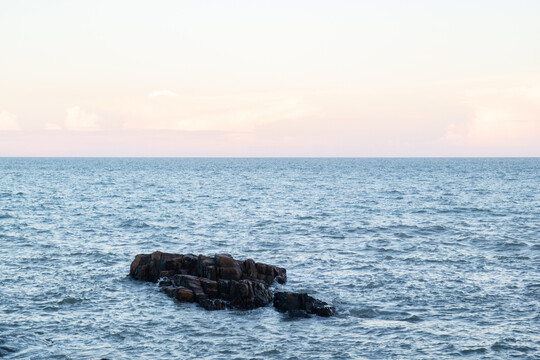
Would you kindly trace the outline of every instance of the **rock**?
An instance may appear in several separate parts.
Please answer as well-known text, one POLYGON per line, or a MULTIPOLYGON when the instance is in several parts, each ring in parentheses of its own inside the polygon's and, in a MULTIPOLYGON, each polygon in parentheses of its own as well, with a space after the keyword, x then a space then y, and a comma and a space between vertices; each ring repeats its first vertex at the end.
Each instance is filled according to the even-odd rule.
POLYGON ((225 268, 226 267, 219 268, 218 276, 220 279, 229 280, 240 280, 242 277, 242 272, 239 266, 235 267, 231 267, 225 268))
POLYGON ((203 288, 203 291, 211 298, 217 298, 219 297, 218 288, 217 282, 213 280, 203 279, 201 279, 200 282, 203 288))
POLYGON ((240 280, 225 280, 221 279, 217 281, 188 275, 184 275, 178 274, 172 279, 162 279, 159 283, 162 292, 180 301, 191 302, 195 301, 206 309, 211 310, 223 309, 227 307, 241 309, 252 309, 269 304, 272 300, 272 294, 265 283, 246 279, 240 280))
POLYGON ((223 267, 233 267, 238 266, 238 263, 234 260, 232 256, 228 254, 215 254, 214 259, 216 266, 223 267))
POLYGON ((314 298, 304 293, 280 292, 274 293, 274 300, 273 304, 276 309, 281 312, 288 312, 291 317, 305 317, 305 315, 314 314, 325 317, 331 316, 335 314, 335 308, 320 300, 314 298))
POLYGON ((272 294, 268 287, 277 279, 283 283, 286 279, 286 269, 260 263, 256 263, 252 260, 238 261, 228 254, 217 254, 212 257, 202 255, 162 253, 158 251, 151 254, 140 254, 136 256, 130 267, 130 276, 135 279, 153 282, 158 282, 162 292, 180 301, 187 302, 196 302, 206 309, 211 310, 219 310, 227 307, 241 309, 252 309, 269 304, 272 300, 272 294))
POLYGON ((185 302, 193 302, 195 301, 195 297, 194 292, 184 287, 179 286, 175 298, 180 301, 185 302))
POLYGON ((220 287, 220 297, 228 301, 231 307, 242 309, 252 309, 264 306, 268 304, 272 301, 272 294, 268 288, 267 285, 261 282, 244 279, 239 281, 233 280, 220 280, 219 289, 220 287))
POLYGON ((248 278, 257 278, 257 269, 254 260, 250 259, 246 259, 241 265, 243 274, 248 278))
POLYGON ((165 270, 167 274, 174 274, 179 272, 184 266, 183 259, 183 255, 163 253, 157 251, 151 254, 143 254, 137 255, 131 265, 130 272, 130 277, 140 280, 156 282, 165 270))
POLYGON ((202 303, 210 297, 204 290, 201 281, 202 279, 198 277, 190 275, 175 275, 172 281, 174 287, 183 287, 191 290, 194 295, 195 300, 200 304, 202 303))
POLYGON ((274 305, 280 312, 287 312, 294 317, 310 317, 310 313, 322 316, 330 316, 335 313, 335 309, 327 304, 308 295, 286 292, 276 292, 274 299, 269 287, 274 281, 284 284, 287 279, 286 269, 262 263, 257 263, 251 259, 241 261, 235 260, 230 254, 217 254, 212 257, 201 255, 164 253, 157 251, 151 254, 140 254, 136 256, 130 267, 130 276, 134 279, 158 283, 161 291, 171 297, 183 302, 196 302, 206 310, 221 310, 226 308, 249 309, 265 306, 274 300, 274 305))
POLYGON ((217 254, 213 257, 201 255, 185 254, 171 254, 157 251, 151 254, 140 254, 136 256, 130 267, 130 276, 135 279, 146 281, 156 282, 161 278, 166 277, 171 278, 178 274, 190 275, 209 279, 215 281, 219 279, 232 280, 240 280, 244 279, 254 281, 260 280, 270 285, 275 281, 284 284, 287 278, 286 269, 261 263, 256 263, 250 259, 243 261, 238 261, 228 254, 217 254))

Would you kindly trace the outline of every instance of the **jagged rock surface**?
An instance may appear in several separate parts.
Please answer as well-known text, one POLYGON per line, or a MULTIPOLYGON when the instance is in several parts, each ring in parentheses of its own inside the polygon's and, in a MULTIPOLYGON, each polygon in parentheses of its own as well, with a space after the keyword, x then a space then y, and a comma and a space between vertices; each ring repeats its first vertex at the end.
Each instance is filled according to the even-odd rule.
POLYGON ((200 255, 164 253, 157 251, 151 254, 141 254, 137 255, 131 265, 130 276, 135 279, 152 282, 158 282, 162 292, 182 302, 195 302, 208 310, 221 310, 226 308, 249 309, 265 306, 274 300, 274 307, 281 312, 288 312, 291 317, 308 317, 312 314, 323 316, 330 316, 335 313, 335 309, 324 302, 316 299, 304 293, 279 292, 273 297, 269 287, 275 280, 282 284, 287 281, 286 269, 256 262, 251 259, 242 261, 236 260, 229 254, 218 254, 212 257, 200 255))
POLYGON ((259 281, 254 281, 245 279, 241 280, 224 280, 220 279, 216 281, 189 275, 182 275, 178 274, 171 279, 160 281, 161 290, 170 296, 180 301, 189 302, 195 301, 208 310, 220 310, 228 307, 242 309, 252 309, 269 304, 272 300, 272 294, 265 283, 259 281))
POLYGON ((190 275, 208 279, 216 281, 220 279, 225 280, 242 280, 261 281, 268 285, 272 284, 274 280, 282 284, 286 282, 286 269, 261 263, 257 263, 250 259, 243 261, 234 260, 231 255, 225 254, 218 254, 212 257, 201 255, 164 253, 157 251, 151 254, 141 254, 137 255, 131 265, 130 272, 130 276, 135 279, 154 282, 161 278, 168 277, 170 278, 177 274, 190 275))
POLYGON ((291 317, 309 317, 311 313, 319 316, 328 317, 335 314, 335 308, 320 300, 314 298, 305 293, 278 292, 274 294, 274 300, 273 304, 276 309, 281 312, 288 312, 291 317))
POLYGON ((196 302, 208 310, 219 310, 228 307, 242 309, 251 309, 267 305, 272 301, 272 294, 268 287, 275 281, 286 283, 286 269, 261 263, 257 263, 250 259, 240 261, 233 259, 231 255, 225 254, 218 254, 213 257, 155 252, 154 253, 137 255, 131 265, 130 276, 135 279, 154 282, 158 281, 162 291, 172 297, 184 302, 196 302))

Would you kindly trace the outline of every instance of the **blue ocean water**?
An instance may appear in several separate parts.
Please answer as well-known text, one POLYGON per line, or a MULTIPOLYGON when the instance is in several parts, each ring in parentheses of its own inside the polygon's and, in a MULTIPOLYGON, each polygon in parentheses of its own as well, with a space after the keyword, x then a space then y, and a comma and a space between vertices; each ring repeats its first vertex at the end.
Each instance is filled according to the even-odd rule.
POLYGON ((177 359, 182 358, 237 359, 423 359, 460 357, 540 359, 540 159, 34 159, 0 158, 0 359, 177 359), (231 310, 208 312, 193 304, 178 303, 158 291, 157 285, 134 281, 126 276, 135 254, 156 251, 200 254, 229 253, 238 258, 249 258, 287 268, 289 283, 275 287, 309 293, 336 306, 339 315, 331 318, 291 319, 269 306, 250 311, 231 310))

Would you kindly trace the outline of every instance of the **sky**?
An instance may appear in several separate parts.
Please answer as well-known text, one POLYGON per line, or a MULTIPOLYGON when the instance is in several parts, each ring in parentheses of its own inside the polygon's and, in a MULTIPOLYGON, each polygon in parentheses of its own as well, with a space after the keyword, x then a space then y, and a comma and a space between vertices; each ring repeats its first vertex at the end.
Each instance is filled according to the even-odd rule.
POLYGON ((461 0, 447 1, 418 0, 248 1, 124 1, 25 1, 0 0, 0 156, 148 156, 195 157, 199 156, 264 157, 399 157, 540 156, 540 1, 461 0))

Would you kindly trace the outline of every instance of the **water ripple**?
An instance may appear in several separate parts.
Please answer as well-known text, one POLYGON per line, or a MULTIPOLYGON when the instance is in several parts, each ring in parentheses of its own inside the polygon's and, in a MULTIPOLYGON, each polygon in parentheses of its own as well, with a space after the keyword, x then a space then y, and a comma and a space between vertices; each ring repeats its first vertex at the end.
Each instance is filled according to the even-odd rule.
POLYGON ((331 359, 425 359, 459 357, 482 358, 540 358, 540 304, 540 159, 15 159, 0 159, 0 359, 91 359, 176 358, 331 359), (126 277, 133 255, 156 250, 208 254, 224 252, 240 258, 247 257, 288 268, 289 284, 275 286, 280 290, 306 291, 336 306, 339 314, 332 318, 292 319, 267 307, 249 311, 206 312, 196 305, 176 302, 160 293, 156 285, 134 281, 126 277))

